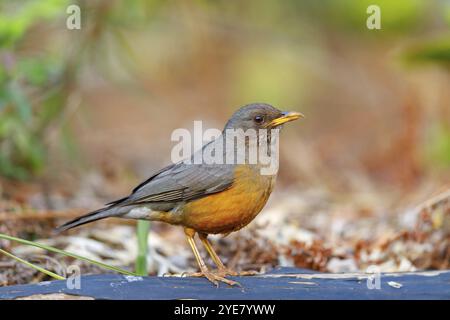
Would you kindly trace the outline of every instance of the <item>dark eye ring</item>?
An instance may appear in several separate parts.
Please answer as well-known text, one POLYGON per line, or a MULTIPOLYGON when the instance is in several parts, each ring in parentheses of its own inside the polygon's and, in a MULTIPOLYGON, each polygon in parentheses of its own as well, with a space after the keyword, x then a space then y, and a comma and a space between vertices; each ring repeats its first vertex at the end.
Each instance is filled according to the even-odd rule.
POLYGON ((254 121, 257 123, 262 123, 264 120, 264 116, 257 115, 256 117, 255 115, 254 121))

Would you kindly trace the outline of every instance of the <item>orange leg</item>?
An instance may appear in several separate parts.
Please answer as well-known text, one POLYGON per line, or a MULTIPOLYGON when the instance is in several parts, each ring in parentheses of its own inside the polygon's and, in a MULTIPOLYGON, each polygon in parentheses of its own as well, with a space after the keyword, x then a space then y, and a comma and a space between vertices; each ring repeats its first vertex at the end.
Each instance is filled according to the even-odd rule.
POLYGON ((185 228, 184 230, 189 244, 193 252, 199 266, 200 270, 200 275, 205 277, 214 284, 218 287, 219 281, 223 282, 231 286, 235 285, 239 285, 239 283, 235 281, 227 279, 218 274, 211 272, 207 267, 205 263, 201 257, 194 240, 195 230, 189 228, 185 228))
POLYGON ((199 237, 206 249, 209 254, 216 265, 218 269, 218 274, 222 276, 231 275, 231 276, 246 275, 254 275, 258 273, 255 271, 251 271, 237 272, 226 267, 223 263, 220 258, 215 251, 210 243, 207 238, 207 234, 199 233, 199 237))

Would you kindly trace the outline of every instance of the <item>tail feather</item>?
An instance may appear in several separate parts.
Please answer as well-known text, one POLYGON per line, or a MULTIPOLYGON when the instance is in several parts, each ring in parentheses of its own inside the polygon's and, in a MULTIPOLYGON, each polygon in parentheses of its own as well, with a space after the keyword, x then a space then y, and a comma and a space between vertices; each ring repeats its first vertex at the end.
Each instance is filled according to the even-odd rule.
POLYGON ((106 207, 89 213, 85 215, 78 217, 72 220, 67 222, 60 226, 55 229, 59 233, 78 226, 95 221, 109 217, 110 217, 115 215, 111 207, 106 207))

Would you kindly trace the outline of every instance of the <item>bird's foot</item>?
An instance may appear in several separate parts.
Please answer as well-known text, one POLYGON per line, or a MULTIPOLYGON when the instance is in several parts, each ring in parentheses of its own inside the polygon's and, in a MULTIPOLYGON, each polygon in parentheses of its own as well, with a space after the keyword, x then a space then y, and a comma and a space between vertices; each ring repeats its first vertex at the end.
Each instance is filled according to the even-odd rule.
POLYGON ((187 276, 196 277, 205 277, 217 287, 219 286, 219 282, 222 282, 227 284, 231 286, 236 286, 234 285, 241 287, 240 283, 239 282, 228 279, 225 278, 224 275, 207 270, 207 271, 192 273, 188 273, 184 274, 187 276))
POLYGON ((218 268, 217 274, 221 276, 250 276, 258 274, 259 272, 255 270, 242 271, 238 272, 234 270, 227 268, 220 268, 219 270, 218 268))
MULTIPOLYGON (((241 271, 240 272, 227 268, 220 268, 216 270, 215 274, 216 274, 222 277, 231 276, 252 276, 261 273, 255 270, 241 271)), ((195 272, 197 273, 186 273, 186 275, 194 277, 201 277, 204 275, 200 272, 195 272)))

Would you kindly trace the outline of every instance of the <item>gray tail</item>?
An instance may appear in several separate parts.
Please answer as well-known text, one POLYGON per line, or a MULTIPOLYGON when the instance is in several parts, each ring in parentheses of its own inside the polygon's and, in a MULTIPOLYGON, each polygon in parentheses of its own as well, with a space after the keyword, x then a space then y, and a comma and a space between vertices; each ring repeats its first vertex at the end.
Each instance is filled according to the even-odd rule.
POLYGON ((110 210, 114 208, 109 207, 105 207, 105 208, 100 209, 79 217, 67 222, 60 226, 56 228, 56 232, 59 233, 75 227, 89 223, 95 221, 109 217, 114 216, 115 214, 114 210, 110 210))

